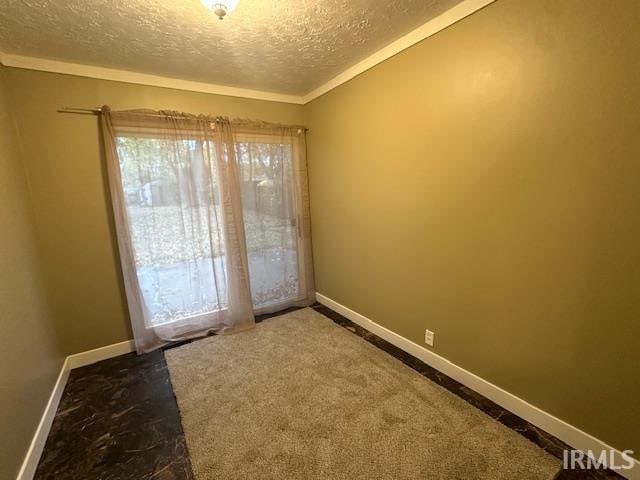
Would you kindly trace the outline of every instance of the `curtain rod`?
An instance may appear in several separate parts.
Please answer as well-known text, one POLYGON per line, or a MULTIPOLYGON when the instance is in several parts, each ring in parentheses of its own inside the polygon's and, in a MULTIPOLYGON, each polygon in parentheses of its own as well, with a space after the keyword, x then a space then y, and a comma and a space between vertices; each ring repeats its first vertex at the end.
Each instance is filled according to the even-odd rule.
POLYGON ((86 114, 87 115, 97 115, 101 113, 102 109, 98 107, 94 108, 84 108, 66 107, 62 107, 56 112, 61 113, 86 114))
MULTIPOLYGON (((85 115, 99 115, 102 111, 101 107, 88 108, 70 107, 61 107, 58 111, 58 113, 82 114, 85 115)), ((172 116, 164 115, 149 113, 141 113, 141 115, 153 117, 184 118, 180 116, 172 116)), ((296 126, 292 126, 292 128, 296 128, 303 129, 305 132, 310 130, 306 127, 296 126)))
MULTIPOLYGON (((82 114, 87 115, 98 115, 102 112, 102 108, 99 107, 91 108, 62 107, 57 111, 60 113, 82 114)), ((153 117, 178 118, 184 118, 180 116, 165 115, 149 113, 139 113, 139 115, 153 117)))
MULTIPOLYGON (((99 115, 102 111, 102 107, 88 108, 63 107, 58 110, 59 113, 83 114, 88 115, 99 115)), ((139 115, 154 117, 182 118, 184 117, 165 115, 149 113, 139 113, 139 115)))

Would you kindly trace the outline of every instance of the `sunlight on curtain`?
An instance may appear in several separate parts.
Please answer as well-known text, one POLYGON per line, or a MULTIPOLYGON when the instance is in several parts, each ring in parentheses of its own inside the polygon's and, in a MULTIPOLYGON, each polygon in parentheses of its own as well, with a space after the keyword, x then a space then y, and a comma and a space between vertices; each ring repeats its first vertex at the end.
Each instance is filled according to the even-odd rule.
POLYGON ((251 288, 254 312, 259 313, 272 312, 291 306, 302 306, 312 304, 315 296, 311 252, 309 207, 307 179, 305 134, 302 129, 268 124, 236 121, 233 125, 239 172, 248 255, 251 288))
POLYGON ((156 325, 221 310, 227 306, 224 258, 225 252, 222 236, 220 193, 217 183, 216 161, 210 161, 215 155, 209 142, 190 140, 179 140, 172 142, 159 138, 145 138, 121 136, 116 138, 116 146, 120 163, 127 215, 130 226, 138 278, 146 304, 150 311, 150 323, 156 325))
POLYGON ((280 143, 264 143, 260 139, 240 137, 236 145, 240 171, 240 181, 243 205, 243 215, 247 240, 250 281, 254 309, 263 309, 276 306, 291 300, 296 300, 300 297, 297 250, 296 212, 293 188, 292 153, 292 145, 280 143))
POLYGON ((250 291, 241 203, 233 138, 228 120, 198 116, 141 112, 111 112, 106 106, 101 115, 109 180, 125 287, 136 346, 139 352, 149 351, 169 341, 180 340, 214 331, 225 333, 246 329, 254 324, 250 291))
POLYGON ((313 302, 313 290, 304 135, 301 130, 259 123, 238 122, 234 125, 226 119, 167 112, 132 111, 112 112, 105 106, 101 115, 110 187, 125 287, 138 352, 150 351, 167 342, 203 335, 210 331, 225 333, 246 329, 254 325, 253 314, 274 311, 294 305, 304 306, 313 302))

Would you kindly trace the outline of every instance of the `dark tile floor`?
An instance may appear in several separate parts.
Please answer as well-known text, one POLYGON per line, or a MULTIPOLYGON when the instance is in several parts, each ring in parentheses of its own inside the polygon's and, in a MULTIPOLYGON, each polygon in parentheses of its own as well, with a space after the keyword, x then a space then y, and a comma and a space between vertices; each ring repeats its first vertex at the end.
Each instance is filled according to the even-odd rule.
MULTIPOLYGON (((138 356, 132 353, 73 370, 67 384, 35 476, 35 480, 121 480, 193 480, 193 476, 178 409, 171 385, 163 351, 157 351, 150 354, 138 356)), ((340 325, 393 356, 431 380, 437 383, 538 445, 556 457, 562 458, 562 451, 569 447, 562 442, 438 371, 324 306, 317 304, 313 308, 340 325)), ((556 480, 622 478, 612 471, 561 471, 556 480)), ((258 322, 294 309, 258 317, 258 322)))
POLYGON ((112 480, 120 479, 145 480, 185 480, 193 478, 178 409, 171 385, 163 353, 157 351, 140 357, 133 353, 117 357, 71 371, 35 476, 36 480, 89 479, 112 480))

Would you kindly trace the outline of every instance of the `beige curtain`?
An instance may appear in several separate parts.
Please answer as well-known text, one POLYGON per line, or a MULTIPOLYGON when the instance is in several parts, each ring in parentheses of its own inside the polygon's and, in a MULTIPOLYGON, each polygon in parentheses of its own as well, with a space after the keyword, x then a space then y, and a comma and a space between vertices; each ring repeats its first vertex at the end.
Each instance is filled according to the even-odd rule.
POLYGON ((239 165, 241 190, 247 239, 250 279, 254 313, 269 313, 293 306, 306 306, 315 302, 308 193, 305 130, 301 128, 246 121, 234 120, 232 126, 239 165))
POLYGON ((304 134, 302 129, 247 122, 230 122, 227 118, 199 116, 175 112, 137 111, 112 112, 106 105, 102 110, 101 121, 109 181, 125 288, 137 352, 148 352, 166 343, 204 335, 209 332, 232 333, 254 326, 253 312, 273 311, 293 305, 307 305, 313 301, 313 289, 304 134))

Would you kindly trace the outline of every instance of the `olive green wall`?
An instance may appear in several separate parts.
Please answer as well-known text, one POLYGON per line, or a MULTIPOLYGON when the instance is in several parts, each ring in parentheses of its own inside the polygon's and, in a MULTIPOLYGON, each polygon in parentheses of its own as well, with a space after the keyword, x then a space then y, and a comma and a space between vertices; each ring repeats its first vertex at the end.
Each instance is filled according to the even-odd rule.
POLYGON ((0 434, 11 443, 0 447, 2 464, 11 473, 24 453, 63 356, 130 339, 95 117, 55 113, 62 106, 90 107, 108 103, 114 108, 164 108, 308 125, 314 253, 318 291, 421 345, 426 327, 436 332, 435 352, 620 449, 640 450, 637 363, 640 346, 640 257, 637 246, 640 236, 640 55, 640 11, 635 0, 499 0, 483 10, 381 64, 305 106, 235 98, 16 69, 1 69, 14 118, 10 119, 0 104, 0 205, 3 278, 0 282, 2 324, 12 332, 2 351, 2 365, 20 365, 20 374, 3 370, 0 434), (30 228, 27 177, 47 298, 43 301, 30 228), (19 145, 12 141, 13 119, 18 127, 19 145), (26 177, 18 161, 19 152, 26 168, 26 177))
POLYGON ((91 107, 108 104, 114 109, 142 108, 171 109, 195 113, 206 113, 298 124, 304 120, 302 106, 145 86, 18 69, 7 69, 6 74, 11 94, 17 107, 15 111, 25 161, 30 180, 38 230, 38 236, 52 316, 53 329, 63 353, 67 355, 126 340, 131 336, 113 232, 111 210, 105 186, 105 172, 101 155, 97 117, 57 113, 59 107, 91 107))
POLYGON ((501 0, 377 66, 307 105, 314 260, 318 291, 421 345, 425 328, 435 331, 435 352, 470 371, 620 449, 640 450, 640 384, 638 377, 640 346, 640 53, 640 9, 636 0, 501 0))
POLYGON ((28 194, 28 183, 20 157, 16 132, 6 89, 6 70, 0 66, 0 325, 2 333, 2 345, 0 349, 0 478, 5 479, 15 478, 47 402, 63 360, 53 341, 52 331, 43 290, 34 239, 31 207, 28 194))

